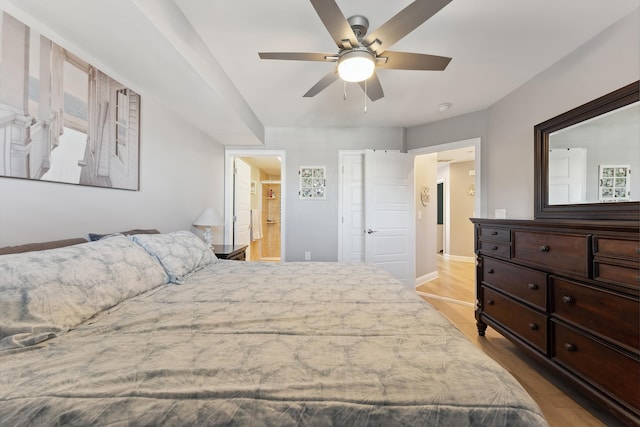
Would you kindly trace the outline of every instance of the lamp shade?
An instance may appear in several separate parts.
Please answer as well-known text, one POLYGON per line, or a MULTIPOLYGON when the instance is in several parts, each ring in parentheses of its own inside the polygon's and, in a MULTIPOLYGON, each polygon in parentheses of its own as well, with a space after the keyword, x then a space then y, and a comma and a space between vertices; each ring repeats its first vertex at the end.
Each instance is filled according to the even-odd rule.
POLYGON ((224 222, 218 211, 213 208, 205 208, 194 222, 193 225, 196 226, 201 226, 210 227, 224 225, 224 222))
POLYGON ((366 80, 374 73, 375 65, 373 55, 367 51, 359 50, 352 50, 341 55, 338 61, 338 73, 341 79, 350 82, 358 82, 366 80))

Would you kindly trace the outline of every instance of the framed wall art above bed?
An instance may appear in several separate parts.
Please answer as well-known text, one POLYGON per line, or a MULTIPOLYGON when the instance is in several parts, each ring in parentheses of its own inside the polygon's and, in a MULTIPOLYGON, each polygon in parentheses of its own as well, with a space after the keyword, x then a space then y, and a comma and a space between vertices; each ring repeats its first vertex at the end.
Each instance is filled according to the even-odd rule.
POLYGON ((1 49, 0 54, 2 68, 0 102, 0 177, 6 177, 132 190, 139 190, 139 147, 140 95, 68 50, 47 38, 7 13, 0 10, 0 43, 13 45, 11 49, 1 49))

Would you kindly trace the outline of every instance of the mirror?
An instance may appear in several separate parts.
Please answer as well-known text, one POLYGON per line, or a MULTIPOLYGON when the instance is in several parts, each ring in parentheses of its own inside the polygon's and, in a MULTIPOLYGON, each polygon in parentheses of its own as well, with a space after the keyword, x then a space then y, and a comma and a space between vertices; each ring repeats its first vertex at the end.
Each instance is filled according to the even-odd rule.
POLYGON ((535 126, 535 211, 536 218, 600 219, 640 220, 640 126, 640 111, 639 82, 635 82, 618 90, 535 126))

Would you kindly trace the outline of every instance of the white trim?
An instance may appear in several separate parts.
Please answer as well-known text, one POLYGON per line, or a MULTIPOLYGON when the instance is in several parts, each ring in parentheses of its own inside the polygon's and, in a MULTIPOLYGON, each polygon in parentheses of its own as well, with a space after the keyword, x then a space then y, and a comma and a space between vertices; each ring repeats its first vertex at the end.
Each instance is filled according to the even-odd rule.
POLYGON ((466 301, 463 301, 451 298, 423 292, 419 291, 416 291, 417 294, 424 297, 440 300, 465 306, 473 308, 475 307, 473 303, 470 303, 466 301))
POLYGON ((343 196, 344 174, 343 175, 344 157, 347 155, 362 155, 364 160, 364 150, 338 150, 339 159, 338 170, 338 219, 338 260, 339 262, 343 261, 343 236, 342 217, 344 216, 343 196))
POLYGON ((224 198, 224 216, 225 220, 224 235, 225 242, 231 242, 233 224, 231 220, 233 212, 233 208, 231 203, 229 203, 229 199, 233 193, 233 161, 235 157, 280 157, 281 161, 281 192, 280 202, 281 204, 281 252, 280 257, 282 261, 286 261, 286 181, 286 150, 238 149, 225 149, 225 164, 224 179, 225 183, 224 198))
POLYGON ((475 257, 460 256, 456 255, 444 254, 443 257, 446 260, 451 261, 464 262, 471 263, 475 263, 475 257))
POLYGON ((433 271, 435 272, 428 273, 425 275, 416 278, 415 286, 417 287, 421 285, 437 279, 439 278, 439 274, 438 271, 433 271))

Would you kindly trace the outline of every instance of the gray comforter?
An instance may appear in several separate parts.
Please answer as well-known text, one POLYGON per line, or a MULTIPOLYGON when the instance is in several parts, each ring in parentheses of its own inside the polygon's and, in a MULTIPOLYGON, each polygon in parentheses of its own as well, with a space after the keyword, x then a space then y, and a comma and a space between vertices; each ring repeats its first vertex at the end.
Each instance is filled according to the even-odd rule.
POLYGON ((281 264, 222 261, 199 270, 182 285, 164 285, 130 298, 86 321, 73 330, 34 346, 0 351, 0 424, 5 425, 293 425, 340 425, 543 426, 547 424, 534 401, 508 372, 480 351, 432 307, 375 266, 331 263, 287 263, 281 264))

